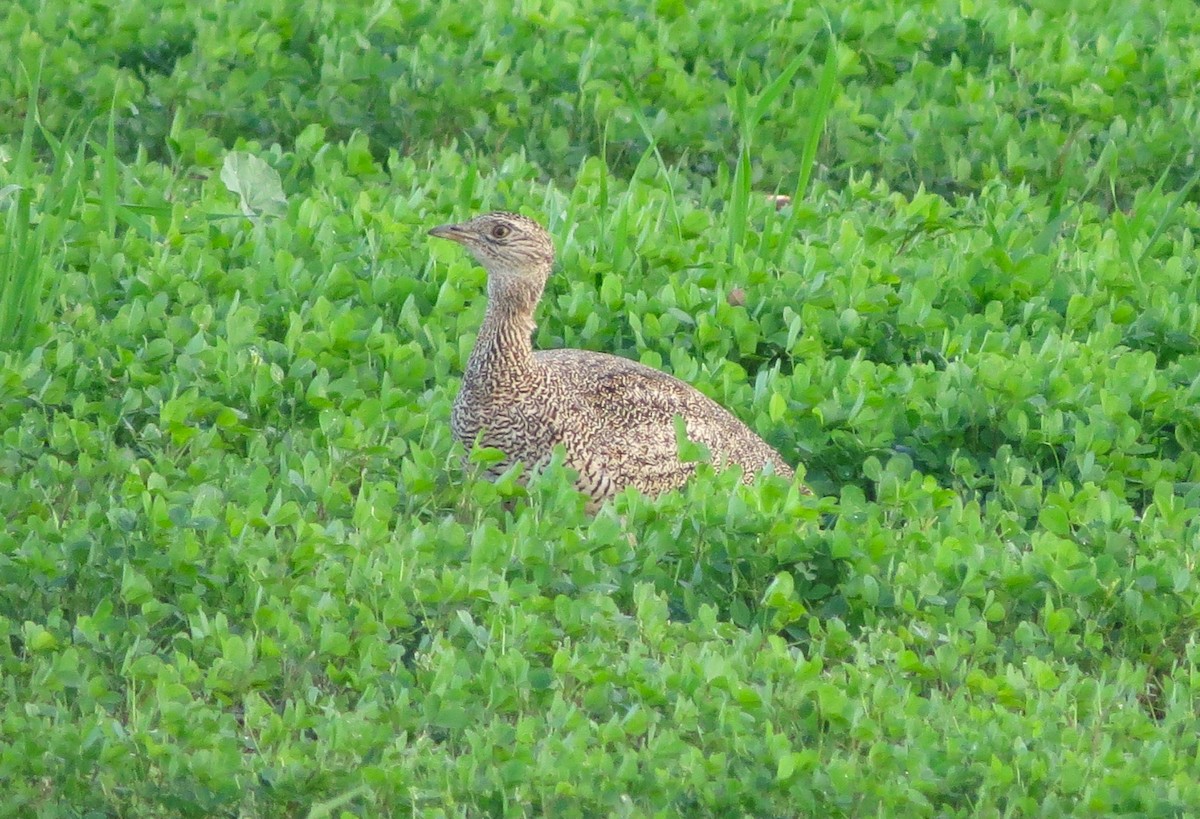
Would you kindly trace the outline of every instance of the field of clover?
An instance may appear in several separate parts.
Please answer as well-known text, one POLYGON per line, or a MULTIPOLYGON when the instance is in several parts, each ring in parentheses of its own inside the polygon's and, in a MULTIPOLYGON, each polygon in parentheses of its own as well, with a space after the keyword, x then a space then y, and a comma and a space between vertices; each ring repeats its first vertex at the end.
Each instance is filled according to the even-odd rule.
POLYGON ((1191 2, 862 0, 841 4, 483 0, 472 13, 434 2, 11 0, 0 31, 0 815, 29 816, 836 816, 1189 815, 1200 803, 1200 453, 1200 187, 1200 21, 1191 2), (477 478, 495 452, 467 452, 451 438, 448 413, 483 312, 484 274, 459 248, 427 238, 428 227, 494 208, 517 209, 550 227, 560 258, 540 310, 535 345, 610 351, 674 373, 728 407, 796 465, 815 496, 772 476, 748 487, 704 464, 687 489, 652 499, 629 492, 592 518, 559 459, 525 485, 518 469, 492 484, 477 478))

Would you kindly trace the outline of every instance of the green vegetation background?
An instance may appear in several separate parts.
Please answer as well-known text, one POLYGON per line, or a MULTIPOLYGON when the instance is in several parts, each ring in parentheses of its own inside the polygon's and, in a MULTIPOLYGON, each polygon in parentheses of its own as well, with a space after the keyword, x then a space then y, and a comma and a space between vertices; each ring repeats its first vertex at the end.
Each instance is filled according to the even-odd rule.
POLYGON ((0 17, 0 285, 36 296, 10 302, 0 380, 0 814, 28 816, 393 815, 1189 815, 1199 806, 1200 307, 1195 240, 1200 21, 1191 2, 859 2, 821 7, 777 2, 478 2, 471 13, 439 2, 15 2, 0 17), (776 478, 747 489, 708 469, 690 489, 652 502, 630 495, 591 521, 557 467, 527 489, 472 480, 448 431, 448 412, 482 309, 483 274, 456 248, 427 242, 426 227, 494 207, 518 208, 553 227, 562 260, 542 308, 536 343, 605 349, 671 370, 729 406, 806 471, 820 498, 807 500, 776 478), (765 194, 803 194, 778 213, 765 194))

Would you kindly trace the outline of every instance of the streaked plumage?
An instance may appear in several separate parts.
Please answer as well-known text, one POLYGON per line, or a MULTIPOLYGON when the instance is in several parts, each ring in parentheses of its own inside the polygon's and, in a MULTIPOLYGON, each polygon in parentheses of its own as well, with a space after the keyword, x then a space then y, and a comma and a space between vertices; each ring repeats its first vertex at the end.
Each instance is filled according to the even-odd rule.
POLYGON ((563 444, 568 465, 579 472, 578 486, 597 506, 629 485, 651 495, 680 487, 692 474, 696 465, 679 461, 674 422, 676 414, 684 419, 688 438, 706 445, 718 465, 741 465, 747 483, 770 463, 776 473, 790 478, 795 473, 767 443, 721 406, 681 380, 633 361, 599 352, 572 349, 532 350, 533 315, 555 260, 551 237, 534 221, 514 213, 494 212, 457 224, 435 227, 429 234, 462 243, 488 272, 486 313, 451 414, 454 435, 469 446, 476 440, 505 452, 507 460, 499 469, 516 460, 534 467, 547 461, 555 444, 563 444))

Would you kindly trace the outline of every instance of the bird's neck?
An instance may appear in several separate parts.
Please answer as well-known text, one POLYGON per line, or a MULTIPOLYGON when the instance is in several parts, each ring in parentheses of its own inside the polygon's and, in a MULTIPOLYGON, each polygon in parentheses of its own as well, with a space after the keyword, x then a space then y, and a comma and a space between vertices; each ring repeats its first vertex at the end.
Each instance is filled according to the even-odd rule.
POLYGON ((493 384, 528 376, 533 370, 533 354, 531 337, 536 325, 533 317, 543 289, 541 285, 527 280, 516 280, 497 282, 489 279, 487 306, 484 319, 467 366, 466 380, 493 384))

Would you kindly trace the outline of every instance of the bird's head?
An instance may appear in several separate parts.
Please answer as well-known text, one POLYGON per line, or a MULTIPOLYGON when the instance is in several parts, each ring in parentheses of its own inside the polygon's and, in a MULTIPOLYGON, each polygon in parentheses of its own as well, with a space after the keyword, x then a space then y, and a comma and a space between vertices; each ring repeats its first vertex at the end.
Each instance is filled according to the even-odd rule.
POLYGON ((540 290, 553 267, 554 251, 550 236, 536 221, 514 213, 497 211, 481 215, 462 223, 442 225, 429 230, 430 235, 455 241, 467 248, 488 273, 490 283, 501 284, 511 280, 536 284, 540 290))

